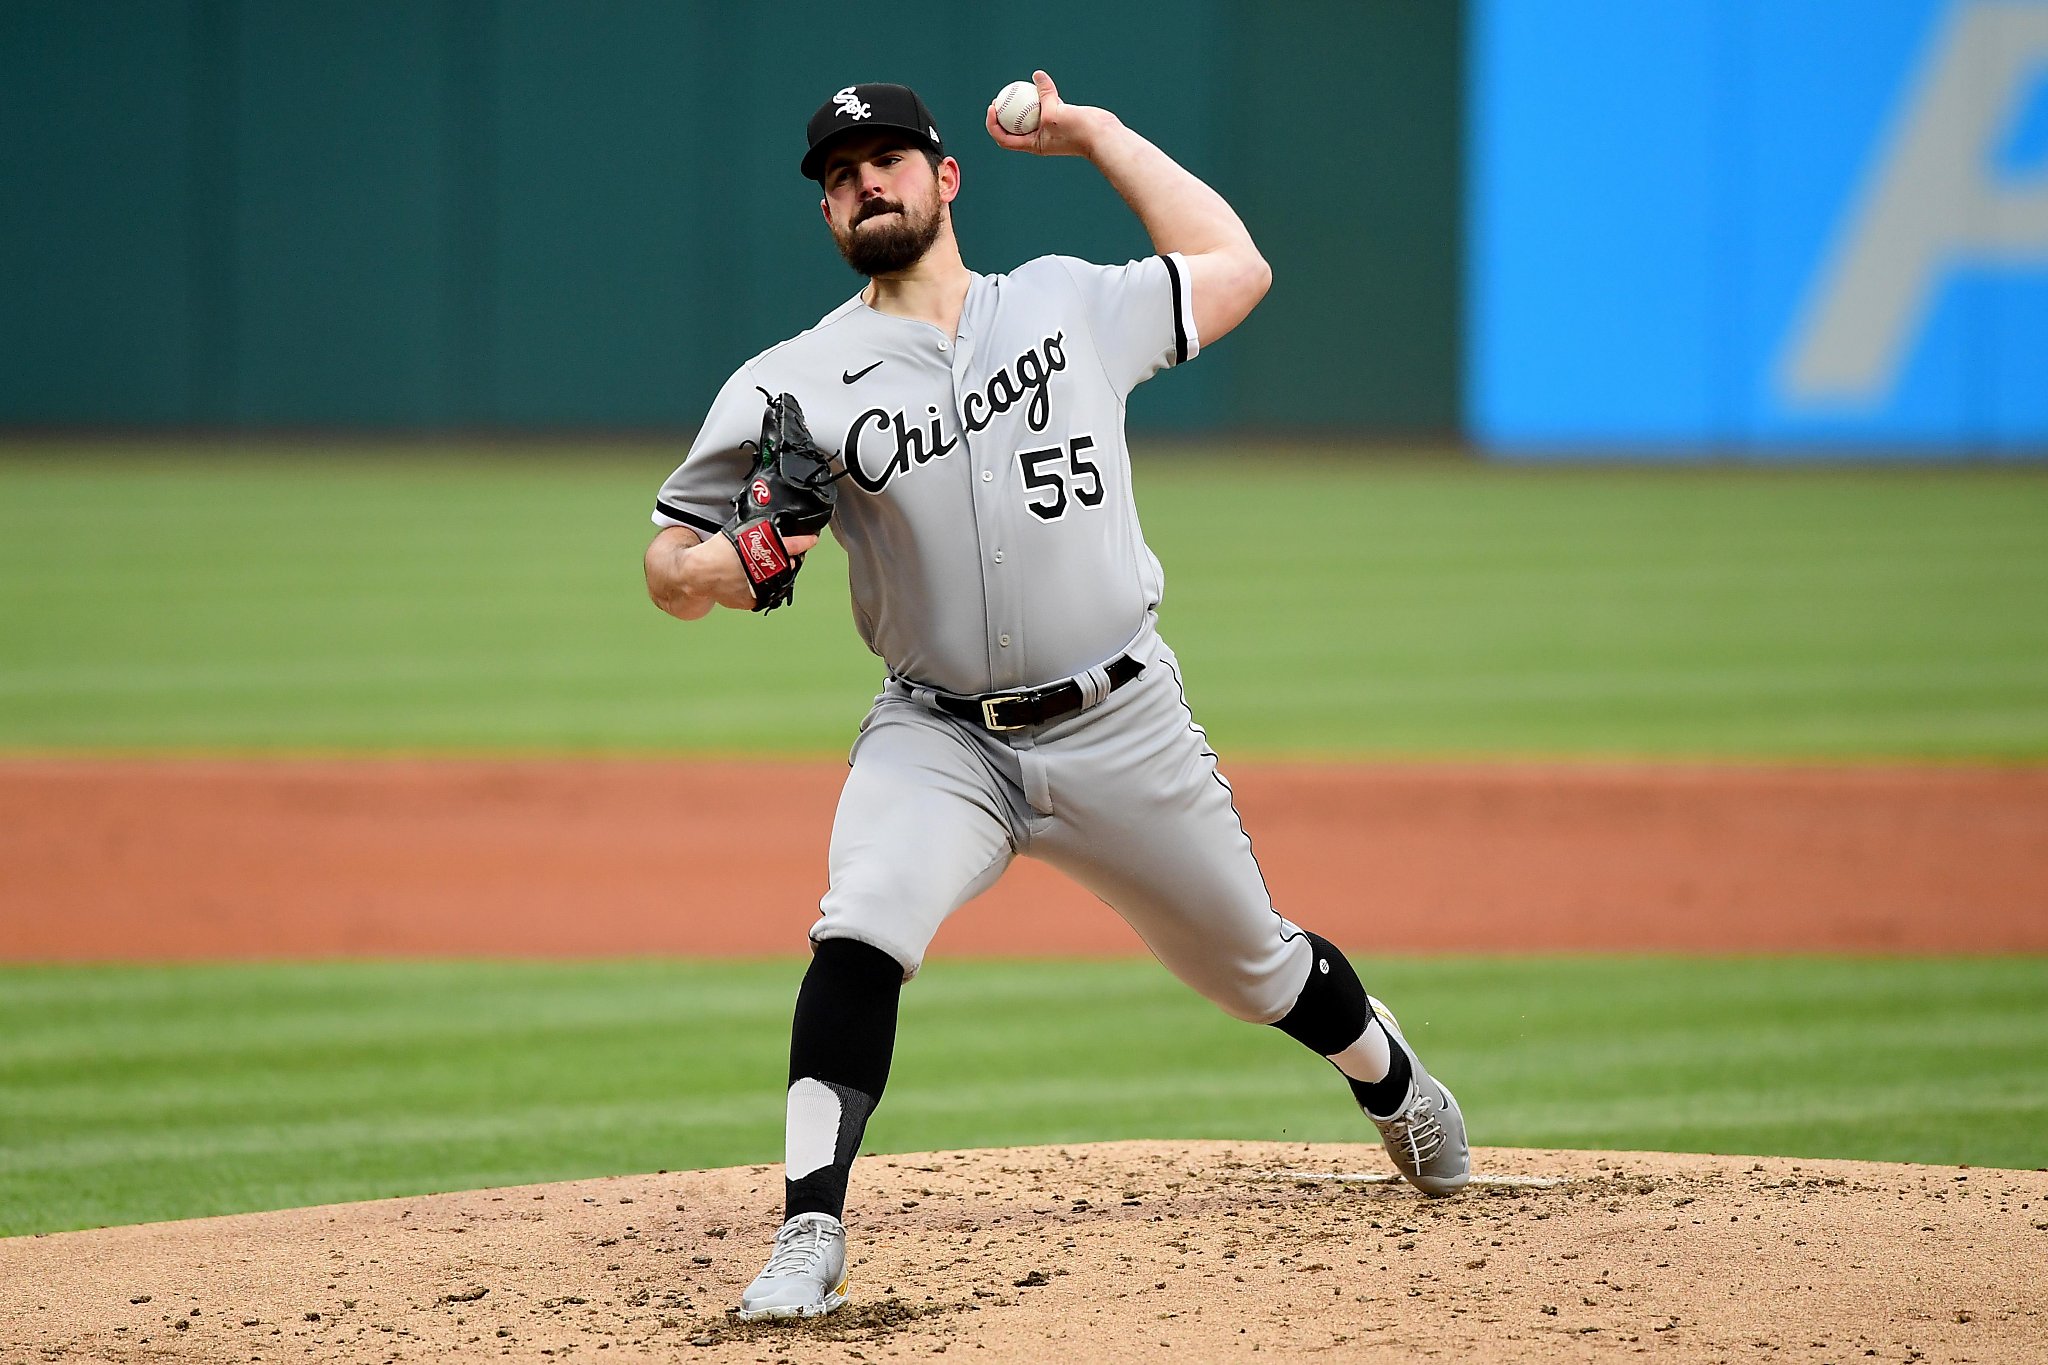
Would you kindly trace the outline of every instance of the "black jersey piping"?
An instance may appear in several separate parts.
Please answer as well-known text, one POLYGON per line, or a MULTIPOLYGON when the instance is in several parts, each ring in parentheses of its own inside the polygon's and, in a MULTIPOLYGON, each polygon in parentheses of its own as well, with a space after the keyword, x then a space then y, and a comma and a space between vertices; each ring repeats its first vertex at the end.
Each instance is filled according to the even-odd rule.
POLYGON ((1291 924, 1279 910, 1259 862, 1249 834, 1235 805, 1234 790, 1220 772, 1220 760, 1208 742, 1206 732, 1196 720, 1186 697, 1184 682, 1175 663, 1165 663, 1165 668, 1174 681, 1178 698, 1190 729, 1201 741, 1203 755, 1211 761, 1210 777, 1224 790, 1234 819, 1245 840, 1262 888, 1268 899, 1269 910, 1281 927, 1280 941, 1287 942, 1303 935, 1304 931, 1291 924))
POLYGON ((1175 365, 1183 364, 1187 358, 1187 338, 1183 320, 1182 302, 1183 288, 1179 269, 1171 256, 1163 254, 1159 257, 1166 267, 1169 276, 1175 343, 1175 365))
POLYGON ((658 498, 655 505, 658 512, 671 519, 708 534, 717 533, 723 529, 722 523, 671 505, 658 498))

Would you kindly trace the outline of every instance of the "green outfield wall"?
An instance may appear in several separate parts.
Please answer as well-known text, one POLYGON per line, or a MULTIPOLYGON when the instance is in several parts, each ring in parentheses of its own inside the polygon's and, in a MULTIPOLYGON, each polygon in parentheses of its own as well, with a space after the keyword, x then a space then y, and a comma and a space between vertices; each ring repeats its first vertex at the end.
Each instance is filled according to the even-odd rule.
POLYGON ((1108 104, 1233 198, 1274 261, 1277 285, 1258 322, 1186 373, 1149 385, 1132 409, 1140 427, 1370 428, 1395 435, 1448 434, 1458 426, 1461 5, 1410 1, 1287 4, 1202 0, 1163 11, 1048 0, 1023 21, 986 5, 930 5, 909 25, 837 4, 722 5, 671 0, 326 0, 314 5, 231 0, 9 0, 0 19, 0 365, 0 426, 170 429, 676 428, 693 426, 718 383, 740 360, 813 321, 856 287, 818 222, 815 191, 795 174, 803 121, 816 103, 852 80, 903 79, 922 89, 965 167, 958 226, 971 265, 994 272, 1049 250, 1120 260, 1149 249, 1135 221, 1087 166, 1000 154, 978 129, 991 92, 1043 64, 1075 100, 1108 104))

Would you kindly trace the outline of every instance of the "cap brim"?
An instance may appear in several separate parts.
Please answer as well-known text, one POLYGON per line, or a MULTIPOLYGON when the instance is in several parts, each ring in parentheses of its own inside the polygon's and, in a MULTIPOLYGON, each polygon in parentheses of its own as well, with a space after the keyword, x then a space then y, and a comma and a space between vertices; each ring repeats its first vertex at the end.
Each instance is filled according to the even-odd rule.
POLYGON ((799 172, 807 179, 815 181, 820 179, 825 160, 833 146, 848 136, 883 131, 892 131, 905 134, 913 144, 942 154, 942 146, 931 139, 923 128, 890 121, 862 121, 836 130, 811 148, 802 159, 799 172))

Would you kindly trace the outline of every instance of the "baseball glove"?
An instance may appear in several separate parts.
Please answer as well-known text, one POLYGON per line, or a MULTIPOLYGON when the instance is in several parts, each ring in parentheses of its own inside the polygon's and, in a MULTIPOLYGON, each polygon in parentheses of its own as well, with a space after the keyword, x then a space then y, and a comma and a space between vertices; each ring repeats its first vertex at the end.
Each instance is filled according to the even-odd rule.
POLYGON ((767 405, 752 470, 734 499, 734 514, 721 532, 735 547, 755 593, 754 612, 770 611, 792 600, 794 582, 803 558, 786 550, 784 535, 818 535, 829 522, 835 504, 837 475, 830 472, 825 455, 813 442, 796 398, 790 394, 771 395, 761 389, 767 405))

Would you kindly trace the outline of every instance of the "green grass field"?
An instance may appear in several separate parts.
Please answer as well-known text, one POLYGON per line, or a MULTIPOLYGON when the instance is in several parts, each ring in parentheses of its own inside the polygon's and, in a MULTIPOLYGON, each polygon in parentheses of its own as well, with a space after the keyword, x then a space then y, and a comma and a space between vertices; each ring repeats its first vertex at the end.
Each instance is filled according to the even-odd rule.
MULTIPOLYGON (((1365 461, 1247 449, 1139 463, 1147 530, 1169 573, 1164 627, 1185 660, 1196 706, 1225 755, 2042 760, 2048 747, 2048 470, 1505 470, 1453 460, 1365 461)), ((830 754, 842 752, 881 672, 852 632, 837 549, 820 552, 791 611, 678 626, 645 604, 638 576, 646 510, 673 448, 203 451, 16 446, 0 450, 0 753, 464 752, 830 754)), ((603 1173, 778 1160, 783 1049, 798 962, 360 965, 0 969, 0 1234, 603 1173)), ((2048 1154, 2048 960, 1585 960, 1369 961, 1365 967, 1467 1102, 1480 1143, 1727 1151, 2042 1166, 2048 1154)), ((1330 1072, 1277 1034, 1224 1020, 1149 963, 938 963, 907 993, 901 1058, 869 1142, 884 1151, 1138 1136, 1357 1139, 1366 1132, 1330 1072)))
MULTIPOLYGON (((781 1076, 797 963, 369 964, 276 967, 0 969, 0 1234, 602 1174, 780 1160, 781 1076)), ((1395 961, 1371 964, 1368 974, 1466 1105, 1478 1143, 1855 1157, 2034 1167, 2048 1162, 2048 960, 1911 961, 1583 959, 1395 961)), ((1229 1021, 1150 963, 937 962, 906 992, 899 1059, 868 1146, 885 1151, 1156 1136, 1361 1141, 1370 1133, 1330 1069, 1277 1032, 1229 1021)))
MULTIPOLYGON (((1185 661, 1193 700, 1225 755, 1504 755, 2041 758, 2048 745, 2048 470, 1511 470, 1454 460, 1320 459, 1251 449, 1139 462, 1147 533, 1169 572, 1163 625, 1185 661)), ((0 750, 841 752, 882 671, 854 636, 836 548, 809 566, 796 606, 766 619, 727 613, 685 628, 645 603, 638 566, 653 492, 677 453, 669 447, 488 451, 287 449, 227 456, 14 446, 0 458, 0 750)))

